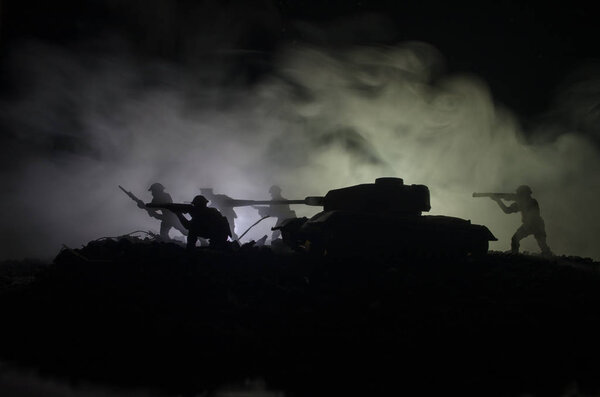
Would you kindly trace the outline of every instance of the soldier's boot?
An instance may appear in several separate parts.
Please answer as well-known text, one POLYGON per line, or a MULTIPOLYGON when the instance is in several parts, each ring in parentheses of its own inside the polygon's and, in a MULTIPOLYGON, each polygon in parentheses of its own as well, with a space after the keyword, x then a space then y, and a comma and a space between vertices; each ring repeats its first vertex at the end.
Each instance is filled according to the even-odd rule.
POLYGON ((545 237, 536 237, 536 239, 541 250, 541 252, 542 256, 546 257, 550 257, 554 256, 554 255, 547 244, 546 239, 545 237))

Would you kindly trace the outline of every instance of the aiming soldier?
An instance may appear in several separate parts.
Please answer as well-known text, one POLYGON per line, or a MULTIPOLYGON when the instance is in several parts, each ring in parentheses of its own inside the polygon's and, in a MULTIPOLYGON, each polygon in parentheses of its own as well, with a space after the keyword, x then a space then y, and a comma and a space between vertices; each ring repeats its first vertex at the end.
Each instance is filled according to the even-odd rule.
POLYGON ((187 249, 191 250, 195 247, 198 238, 204 238, 209 240, 210 247, 217 248, 225 248, 227 245, 227 238, 231 236, 230 226, 226 219, 217 209, 207 207, 208 200, 201 195, 197 195, 190 204, 156 203, 150 203, 146 205, 150 208, 155 208, 166 209, 174 212, 181 223, 188 231, 187 238, 187 249), (188 213, 192 219, 187 219, 183 214, 188 213))
POLYGON ((203 196, 210 201, 210 207, 216 208, 227 220, 231 228, 231 235, 234 240, 238 238, 235 232, 235 219, 238 217, 232 206, 233 198, 223 194, 215 194, 212 188, 201 188, 200 190, 203 196))
POLYGON ((543 255, 548 256, 553 255, 547 244, 546 239, 545 223, 540 214, 540 210, 539 205, 536 199, 532 198, 532 191, 530 187, 526 185, 521 185, 516 190, 516 194, 491 194, 487 195, 493 200, 496 201, 500 208, 507 214, 521 212, 522 224, 511 238, 511 251, 516 254, 519 250, 521 240, 526 237, 533 234, 540 248, 543 255), (505 205, 502 199, 515 202, 509 206, 505 205))

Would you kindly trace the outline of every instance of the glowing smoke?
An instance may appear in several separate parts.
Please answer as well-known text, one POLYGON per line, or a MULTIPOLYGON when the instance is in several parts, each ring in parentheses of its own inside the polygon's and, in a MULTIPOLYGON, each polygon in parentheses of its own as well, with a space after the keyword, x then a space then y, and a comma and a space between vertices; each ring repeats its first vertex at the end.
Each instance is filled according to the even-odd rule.
MULTIPOLYGON (((525 142, 515 115, 495 103, 484 81, 469 75, 440 75, 442 55, 425 43, 404 43, 394 47, 357 47, 340 50, 303 46, 280 52, 273 73, 251 89, 223 88, 218 85, 188 86, 203 77, 175 66, 136 60, 119 52, 87 55, 33 43, 12 60, 28 93, 2 107, 2 115, 19 133, 7 146, 3 175, 8 191, 1 203, 6 212, 1 229, 2 257, 52 256, 63 243, 75 246, 105 235, 116 235, 137 229, 158 229, 158 225, 117 189, 119 183, 148 199, 147 186, 157 180, 163 183, 176 201, 190 201, 200 187, 213 186, 216 191, 243 198, 266 198, 269 185, 279 183, 289 198, 323 194, 333 188, 372 181, 379 176, 401 176, 406 183, 428 184, 432 193, 432 213, 462 217, 488 226, 500 240, 491 249, 508 249, 510 236, 520 223, 518 215, 506 216, 489 200, 471 198, 472 191, 513 191, 519 184, 530 184, 541 205, 553 251, 600 258, 598 210, 600 160, 593 142, 576 131, 562 131, 554 124, 553 140, 533 145, 525 142), (43 55, 44 65, 34 61, 43 55)), ((251 209, 242 210, 238 232, 258 218, 251 209)), ((523 243, 523 249, 538 250, 532 239, 523 243)), ((300 214, 315 213, 313 208, 297 208, 300 214)), ((265 227, 248 237, 259 238, 265 227)))

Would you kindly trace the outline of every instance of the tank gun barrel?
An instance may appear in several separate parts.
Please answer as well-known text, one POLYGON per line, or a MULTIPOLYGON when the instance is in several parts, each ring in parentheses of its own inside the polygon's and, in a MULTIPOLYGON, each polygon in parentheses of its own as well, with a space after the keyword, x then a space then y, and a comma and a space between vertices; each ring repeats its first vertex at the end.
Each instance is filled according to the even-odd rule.
POLYGON ((289 205, 300 204, 312 206, 323 206, 324 197, 320 196, 309 196, 304 199, 294 200, 278 199, 280 200, 246 200, 234 199, 228 200, 222 204, 228 207, 254 206, 267 205, 289 205))

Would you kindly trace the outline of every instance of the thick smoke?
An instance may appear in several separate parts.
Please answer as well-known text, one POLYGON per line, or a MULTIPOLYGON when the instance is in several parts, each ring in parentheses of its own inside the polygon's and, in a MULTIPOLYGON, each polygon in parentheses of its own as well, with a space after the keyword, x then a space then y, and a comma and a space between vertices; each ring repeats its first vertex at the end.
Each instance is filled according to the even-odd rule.
MULTIPOLYGON (((285 197, 294 198, 323 194, 333 188, 372 181, 378 176, 400 176, 408 183, 427 184, 432 192, 432 213, 462 217, 488 226, 500 240, 490 248, 508 250, 510 237, 520 223, 519 215, 505 216, 492 200, 471 198, 472 191, 513 191, 518 185, 529 184, 540 202, 547 228, 549 245, 555 252, 600 258, 598 210, 600 158, 593 137, 560 122, 582 110, 563 97, 559 100, 561 120, 550 113, 538 129, 551 128, 551 139, 527 141, 515 115, 495 102, 485 82, 475 76, 443 74, 443 56, 427 43, 409 42, 390 47, 356 47, 339 49, 296 44, 280 50, 271 64, 272 72, 251 86, 222 85, 218 73, 240 54, 218 55, 219 61, 211 60, 211 67, 194 69, 127 55, 127 47, 118 41, 78 52, 31 41, 12 56, 9 69, 22 88, 19 97, 1 105, 1 118, 16 132, 6 140, 2 172, 5 190, 0 202, 4 211, 0 237, 3 258, 52 257, 63 243, 75 247, 92 239, 117 235, 139 229, 157 231, 158 225, 116 188, 120 184, 149 201, 148 185, 156 181, 163 183, 176 201, 190 201, 201 187, 213 186, 215 191, 241 198, 267 198, 270 184, 281 184, 285 197)), ((259 218, 253 209, 240 210, 238 233, 259 218)), ((254 239, 265 233, 270 223, 247 235, 254 239)), ((538 250, 532 238, 523 242, 523 249, 538 250)), ((297 208, 299 214, 314 214, 315 208, 297 208)), ((595 103, 597 115, 597 96, 583 98, 595 103)))

